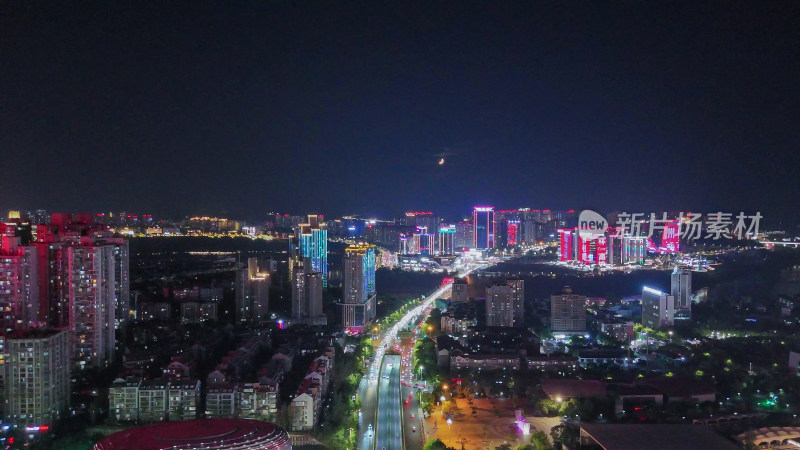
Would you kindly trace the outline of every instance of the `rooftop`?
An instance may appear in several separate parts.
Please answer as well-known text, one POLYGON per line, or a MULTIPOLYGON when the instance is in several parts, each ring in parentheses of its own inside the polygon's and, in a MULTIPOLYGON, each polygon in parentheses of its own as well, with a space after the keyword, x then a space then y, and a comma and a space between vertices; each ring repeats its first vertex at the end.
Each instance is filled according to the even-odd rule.
POLYGON ((713 449, 718 450, 739 449, 740 447, 708 428, 696 425, 679 425, 657 424, 649 425, 629 424, 593 424, 583 423, 581 427, 581 434, 589 436, 605 450, 637 450, 641 449, 656 450, 704 450, 713 449))
POLYGON ((572 380, 544 379, 541 384, 544 391, 550 398, 578 398, 601 397, 606 396, 606 390, 604 385, 601 381, 595 380, 572 380))

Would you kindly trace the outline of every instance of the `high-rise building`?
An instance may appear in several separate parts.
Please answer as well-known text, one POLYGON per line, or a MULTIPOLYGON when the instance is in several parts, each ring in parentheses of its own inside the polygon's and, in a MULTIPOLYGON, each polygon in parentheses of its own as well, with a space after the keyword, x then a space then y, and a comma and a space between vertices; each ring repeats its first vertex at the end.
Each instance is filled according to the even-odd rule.
POLYGON ((677 265, 671 275, 671 294, 675 300, 675 307, 681 309, 690 308, 691 304, 692 286, 691 287, 692 272, 689 270, 680 269, 677 265))
POLYGON ((399 254, 411 254, 411 244, 412 242, 408 235, 404 233, 399 233, 399 254))
POLYGON ((110 245, 97 245, 86 239, 81 244, 67 247, 66 256, 66 297, 69 302, 69 327, 72 332, 72 356, 79 369, 91 366, 104 368, 113 358, 115 344, 115 288, 114 247, 110 245))
POLYGON ((489 249, 494 248, 494 226, 493 207, 487 206, 476 206, 473 211, 473 248, 480 249, 489 249))
POLYGON ((468 282, 466 278, 455 278, 451 286, 451 300, 456 303, 467 302, 469 298, 468 295, 468 282))
POLYGON ((12 236, 1 236, 0 241, 0 331, 10 331, 16 329, 22 329, 42 325, 40 315, 40 286, 38 270, 38 248, 34 246, 20 246, 20 238, 12 236))
POLYGON ((532 218, 526 218, 520 222, 520 230, 518 234, 521 243, 528 244, 535 244, 537 236, 536 229, 536 221, 532 218))
POLYGON ((440 220, 434 216, 432 212, 423 212, 405 212, 405 225, 414 228, 425 228, 429 230, 436 230, 440 220))
POLYGON ((311 261, 307 258, 296 263, 292 273, 293 278, 292 283, 292 317, 297 319, 318 318, 322 316, 322 278, 321 274, 317 272, 313 272, 311 261))
MULTIPOLYGON (((16 291, 25 290, 22 294, 30 297, 30 301, 26 301, 28 315, 36 309, 37 319, 22 320, 17 326, 48 326, 56 328, 70 327, 74 321, 72 317, 76 296, 84 299, 99 296, 106 302, 106 292, 111 288, 111 300, 112 328, 117 327, 131 316, 129 277, 129 257, 128 242, 123 239, 113 237, 105 224, 94 223, 93 214, 81 213, 74 216, 70 213, 54 213, 51 220, 47 220, 31 229, 29 223, 0 223, 0 255, 6 256, 1 263, 5 265, 4 276, 13 278, 15 271, 9 269, 14 265, 24 270, 24 284, 16 286, 16 291), (104 253, 108 251, 112 254, 110 262, 105 256, 96 258, 92 255, 97 252, 104 253), (97 273, 86 279, 88 269, 97 273), (105 278, 95 278, 96 274, 101 274, 105 278), (75 283, 84 283, 76 288, 75 283), (83 250, 75 249, 83 246, 83 250), (11 261, 16 257, 18 261, 11 261)), ((20 315, 24 311, 14 310, 13 314, 20 315)), ((1 292, 0 297, 11 294, 11 292, 1 292)), ((4 312, 9 313, 15 308, 7 309, 3 307, 4 312)), ((105 311, 108 305, 97 306, 105 311)), ((5 298, 6 303, 12 300, 5 298)), ((13 286, 5 282, 5 286, 13 286)))
POLYGON ((509 219, 504 215, 499 217, 496 213, 493 225, 493 247, 498 248, 505 248, 509 246, 509 235, 508 237, 509 229, 509 219))
POLYGON ((2 360, 3 391, 4 421, 14 425, 30 434, 46 429, 56 421, 67 408, 69 399, 70 365, 69 357, 70 335, 68 330, 27 329, 14 331, 0 337, 0 356, 2 360))
POLYGON ((264 263, 255 257, 248 258, 246 267, 241 267, 237 272, 236 295, 236 318, 237 322, 262 321, 268 319, 269 305, 269 291, 271 283, 270 274, 260 266, 264 263))
POLYGON ((607 236, 608 242, 607 248, 608 250, 608 263, 617 265, 634 264, 643 264, 646 254, 647 238, 643 236, 636 236, 618 235, 614 229, 610 229, 607 236))
POLYGON ((323 288, 327 287, 328 279, 328 249, 327 245, 328 237, 328 231, 326 225, 321 222, 321 216, 317 215, 308 215, 308 222, 297 226, 296 233, 297 247, 295 257, 297 259, 308 259, 311 264, 311 272, 322 274, 323 288))
POLYGON ((675 296, 644 286, 642 294, 642 324, 647 327, 655 329, 674 325, 675 305, 675 296))
POLYGON ((559 260, 563 262, 564 261, 570 261, 574 259, 573 254, 573 247, 572 243, 573 235, 573 229, 559 229, 557 230, 559 237, 559 260))
POLYGON ((343 327, 351 329, 361 329, 374 319, 376 311, 375 268, 375 246, 361 243, 355 245, 351 245, 345 249, 344 262, 344 282, 342 310, 343 327))
POLYGON ((523 279, 516 277, 510 277, 506 279, 506 283, 511 287, 512 291, 513 306, 514 326, 523 326, 524 322, 524 306, 525 304, 524 300, 525 296, 524 283, 523 279))
POLYGON ((507 246, 512 247, 518 245, 523 242, 522 241, 520 220, 510 220, 507 224, 507 231, 506 235, 507 239, 507 246))
POLYGON ((586 331, 586 297, 582 295, 573 294, 569 287, 566 287, 561 294, 551 296, 551 330, 555 333, 576 333, 586 331))
POLYGON ((456 230, 455 225, 446 225, 440 227, 438 233, 438 244, 436 253, 439 255, 453 255, 455 252, 455 238, 456 230))
POLYGON ((474 227, 472 223, 467 220, 456 223, 455 228, 455 248, 459 250, 459 251, 466 248, 472 248, 474 244, 474 227))
POLYGON ((427 227, 418 227, 416 232, 412 235, 409 254, 414 254, 433 255, 435 252, 435 235, 428 232, 427 227))
POLYGON ((507 284, 493 284, 487 288, 486 299, 486 314, 487 326, 494 327, 514 327, 514 295, 513 288, 507 284))
POLYGON ((109 245, 113 247, 114 271, 115 321, 115 325, 117 329, 126 321, 130 319, 132 315, 132 309, 130 299, 129 258, 129 242, 121 238, 116 238, 109 232, 97 233, 92 241, 98 244, 109 245))

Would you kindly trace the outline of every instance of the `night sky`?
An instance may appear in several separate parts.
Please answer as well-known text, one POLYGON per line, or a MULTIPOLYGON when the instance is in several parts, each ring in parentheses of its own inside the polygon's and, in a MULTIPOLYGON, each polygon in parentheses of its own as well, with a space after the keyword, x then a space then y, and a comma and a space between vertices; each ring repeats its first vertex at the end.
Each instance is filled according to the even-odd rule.
POLYGON ((0 8, 0 209, 117 210, 173 216, 204 213, 263 219, 268 212, 395 215, 407 210, 430 210, 445 214, 464 214, 476 203, 502 208, 595 208, 601 210, 761 211, 767 217, 798 220, 800 195, 800 2, 392 2, 112 2, 4 2, 0 8))

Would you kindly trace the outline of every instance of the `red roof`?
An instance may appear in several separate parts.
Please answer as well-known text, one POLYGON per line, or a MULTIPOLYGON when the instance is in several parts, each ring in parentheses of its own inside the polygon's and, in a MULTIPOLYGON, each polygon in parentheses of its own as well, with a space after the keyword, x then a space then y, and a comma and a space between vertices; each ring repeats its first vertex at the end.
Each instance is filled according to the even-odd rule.
POLYGON ((291 446, 290 438, 285 430, 272 423, 257 420, 217 418, 219 419, 202 419, 186 421, 165 422, 132 428, 110 435, 95 445, 92 450, 146 450, 181 449, 195 449, 214 444, 211 448, 223 449, 235 447, 239 448, 289 450, 291 446))

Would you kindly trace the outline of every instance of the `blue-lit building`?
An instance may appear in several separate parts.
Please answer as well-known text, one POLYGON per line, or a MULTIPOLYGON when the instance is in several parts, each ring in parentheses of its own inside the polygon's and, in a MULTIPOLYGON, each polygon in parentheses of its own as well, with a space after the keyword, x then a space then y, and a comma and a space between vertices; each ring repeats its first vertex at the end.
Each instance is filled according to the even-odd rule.
POLYGON ((375 275, 376 260, 375 249, 373 245, 360 243, 356 245, 351 245, 345 249, 344 262, 344 283, 342 309, 342 324, 344 328, 353 331, 360 331, 374 319, 376 314, 376 298, 375 275))
POLYGON ((295 257, 300 260, 304 260, 311 263, 310 272, 321 274, 324 289, 328 284, 328 231, 326 226, 319 221, 321 216, 315 215, 308 215, 308 223, 299 224, 296 230, 296 236, 297 246, 295 250, 295 257))

